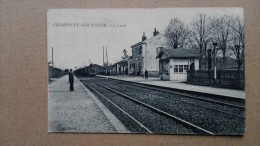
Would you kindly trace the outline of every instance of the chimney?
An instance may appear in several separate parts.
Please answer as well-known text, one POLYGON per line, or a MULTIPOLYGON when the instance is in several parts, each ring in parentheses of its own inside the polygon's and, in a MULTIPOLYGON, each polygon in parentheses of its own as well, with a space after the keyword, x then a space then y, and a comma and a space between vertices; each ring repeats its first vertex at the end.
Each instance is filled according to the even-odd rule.
POLYGON ((146 38, 145 33, 143 33, 142 40, 143 41, 147 39, 147 36, 146 38))
POLYGON ((155 27, 153 34, 153 36, 155 36, 159 34, 159 33, 156 29, 155 27))

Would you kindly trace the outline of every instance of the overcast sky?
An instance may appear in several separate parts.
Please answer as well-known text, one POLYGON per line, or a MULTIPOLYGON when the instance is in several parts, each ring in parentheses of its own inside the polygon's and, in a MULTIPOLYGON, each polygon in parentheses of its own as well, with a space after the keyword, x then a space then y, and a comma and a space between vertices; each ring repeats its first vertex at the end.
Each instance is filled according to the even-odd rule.
POLYGON ((51 51, 53 46, 54 54, 54 66, 64 69, 69 68, 75 69, 75 67, 81 67, 89 65, 89 62, 101 65, 103 64, 103 46, 107 46, 109 63, 114 63, 121 59, 123 49, 128 50, 128 54, 131 55, 131 50, 130 46, 141 41, 142 35, 144 31, 148 39, 152 36, 155 26, 159 32, 163 33, 166 27, 172 18, 177 17, 184 21, 185 24, 189 24, 200 13, 204 13, 208 16, 212 17, 226 15, 240 16, 243 20, 244 15, 242 8, 161 8, 159 9, 54 9, 48 11, 48 61, 51 61, 51 51), (91 27, 92 24, 106 24, 106 27, 94 26, 91 27), (107 25, 120 25, 124 27, 112 27, 107 25), (73 26, 60 26, 64 23, 69 24, 73 26))

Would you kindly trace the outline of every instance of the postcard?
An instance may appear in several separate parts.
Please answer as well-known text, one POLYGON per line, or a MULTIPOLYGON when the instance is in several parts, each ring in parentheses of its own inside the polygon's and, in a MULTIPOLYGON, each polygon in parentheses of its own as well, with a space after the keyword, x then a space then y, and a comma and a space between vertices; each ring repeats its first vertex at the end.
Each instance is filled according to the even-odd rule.
POLYGON ((243 135, 245 131, 245 73, 244 52, 245 46, 244 23, 244 13, 243 8, 200 7, 202 8, 152 8, 106 9, 50 9, 47 13, 48 67, 48 132, 97 133, 133 133, 156 134, 188 134, 211 135, 243 135))

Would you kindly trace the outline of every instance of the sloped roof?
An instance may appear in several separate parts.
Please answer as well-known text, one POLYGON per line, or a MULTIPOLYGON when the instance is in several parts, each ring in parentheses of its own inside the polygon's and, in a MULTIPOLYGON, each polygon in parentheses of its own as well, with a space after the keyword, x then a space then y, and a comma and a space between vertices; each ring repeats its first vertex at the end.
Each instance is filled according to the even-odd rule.
POLYGON ((168 55, 168 58, 195 58, 199 57, 199 50, 197 49, 170 49, 162 48, 161 46, 161 49, 159 53, 157 54, 156 58, 160 58, 164 53, 167 57, 168 55))
POLYGON ((141 46, 139 45, 144 44, 151 40, 152 40, 158 37, 165 37, 163 38, 168 39, 161 33, 160 33, 155 36, 153 36, 144 40, 144 41, 139 42, 131 46, 131 48, 133 48, 137 46, 141 46))
POLYGON ((164 35, 163 33, 159 33, 156 35, 151 37, 146 39, 146 40, 143 41, 143 43, 146 43, 150 41, 159 37, 164 37, 162 38, 167 39, 164 35))
POLYGON ((143 42, 139 42, 135 44, 130 47, 133 48, 142 44, 143 44, 143 42))
POLYGON ((114 64, 127 63, 128 61, 128 59, 123 59, 115 63, 114 64))

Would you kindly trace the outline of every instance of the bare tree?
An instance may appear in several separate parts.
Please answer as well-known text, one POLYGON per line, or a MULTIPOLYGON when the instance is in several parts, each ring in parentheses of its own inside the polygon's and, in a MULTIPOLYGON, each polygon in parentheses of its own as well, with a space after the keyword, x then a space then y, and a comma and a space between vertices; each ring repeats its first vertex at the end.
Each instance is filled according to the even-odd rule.
POLYGON ((238 69, 240 72, 241 68, 241 67, 244 62, 244 45, 245 47, 244 40, 244 25, 240 17, 235 17, 237 18, 233 19, 231 29, 232 27, 232 35, 231 33, 232 39, 232 45, 230 47, 233 52, 235 56, 236 62, 238 66, 238 69))
POLYGON ((224 15, 224 16, 217 18, 216 19, 212 21, 212 27, 214 31, 214 37, 216 37, 218 41, 218 49, 222 51, 222 66, 225 67, 226 60, 228 48, 228 44, 230 40, 232 28, 231 29, 232 21, 232 16, 230 16, 224 15))
POLYGON ((206 56, 207 48, 207 46, 210 41, 211 25, 209 23, 209 18, 207 18, 205 14, 199 14, 197 18, 192 22, 191 27, 191 38, 193 46, 194 47, 198 49, 199 49, 200 53, 199 62, 200 69, 201 67, 201 62, 203 57, 206 56))
POLYGON ((181 48, 185 48, 188 42, 188 37, 189 33, 190 33, 188 29, 184 24, 179 18, 172 18, 168 26, 166 27, 165 31, 165 35, 168 39, 169 46, 170 46, 174 49, 181 48))

